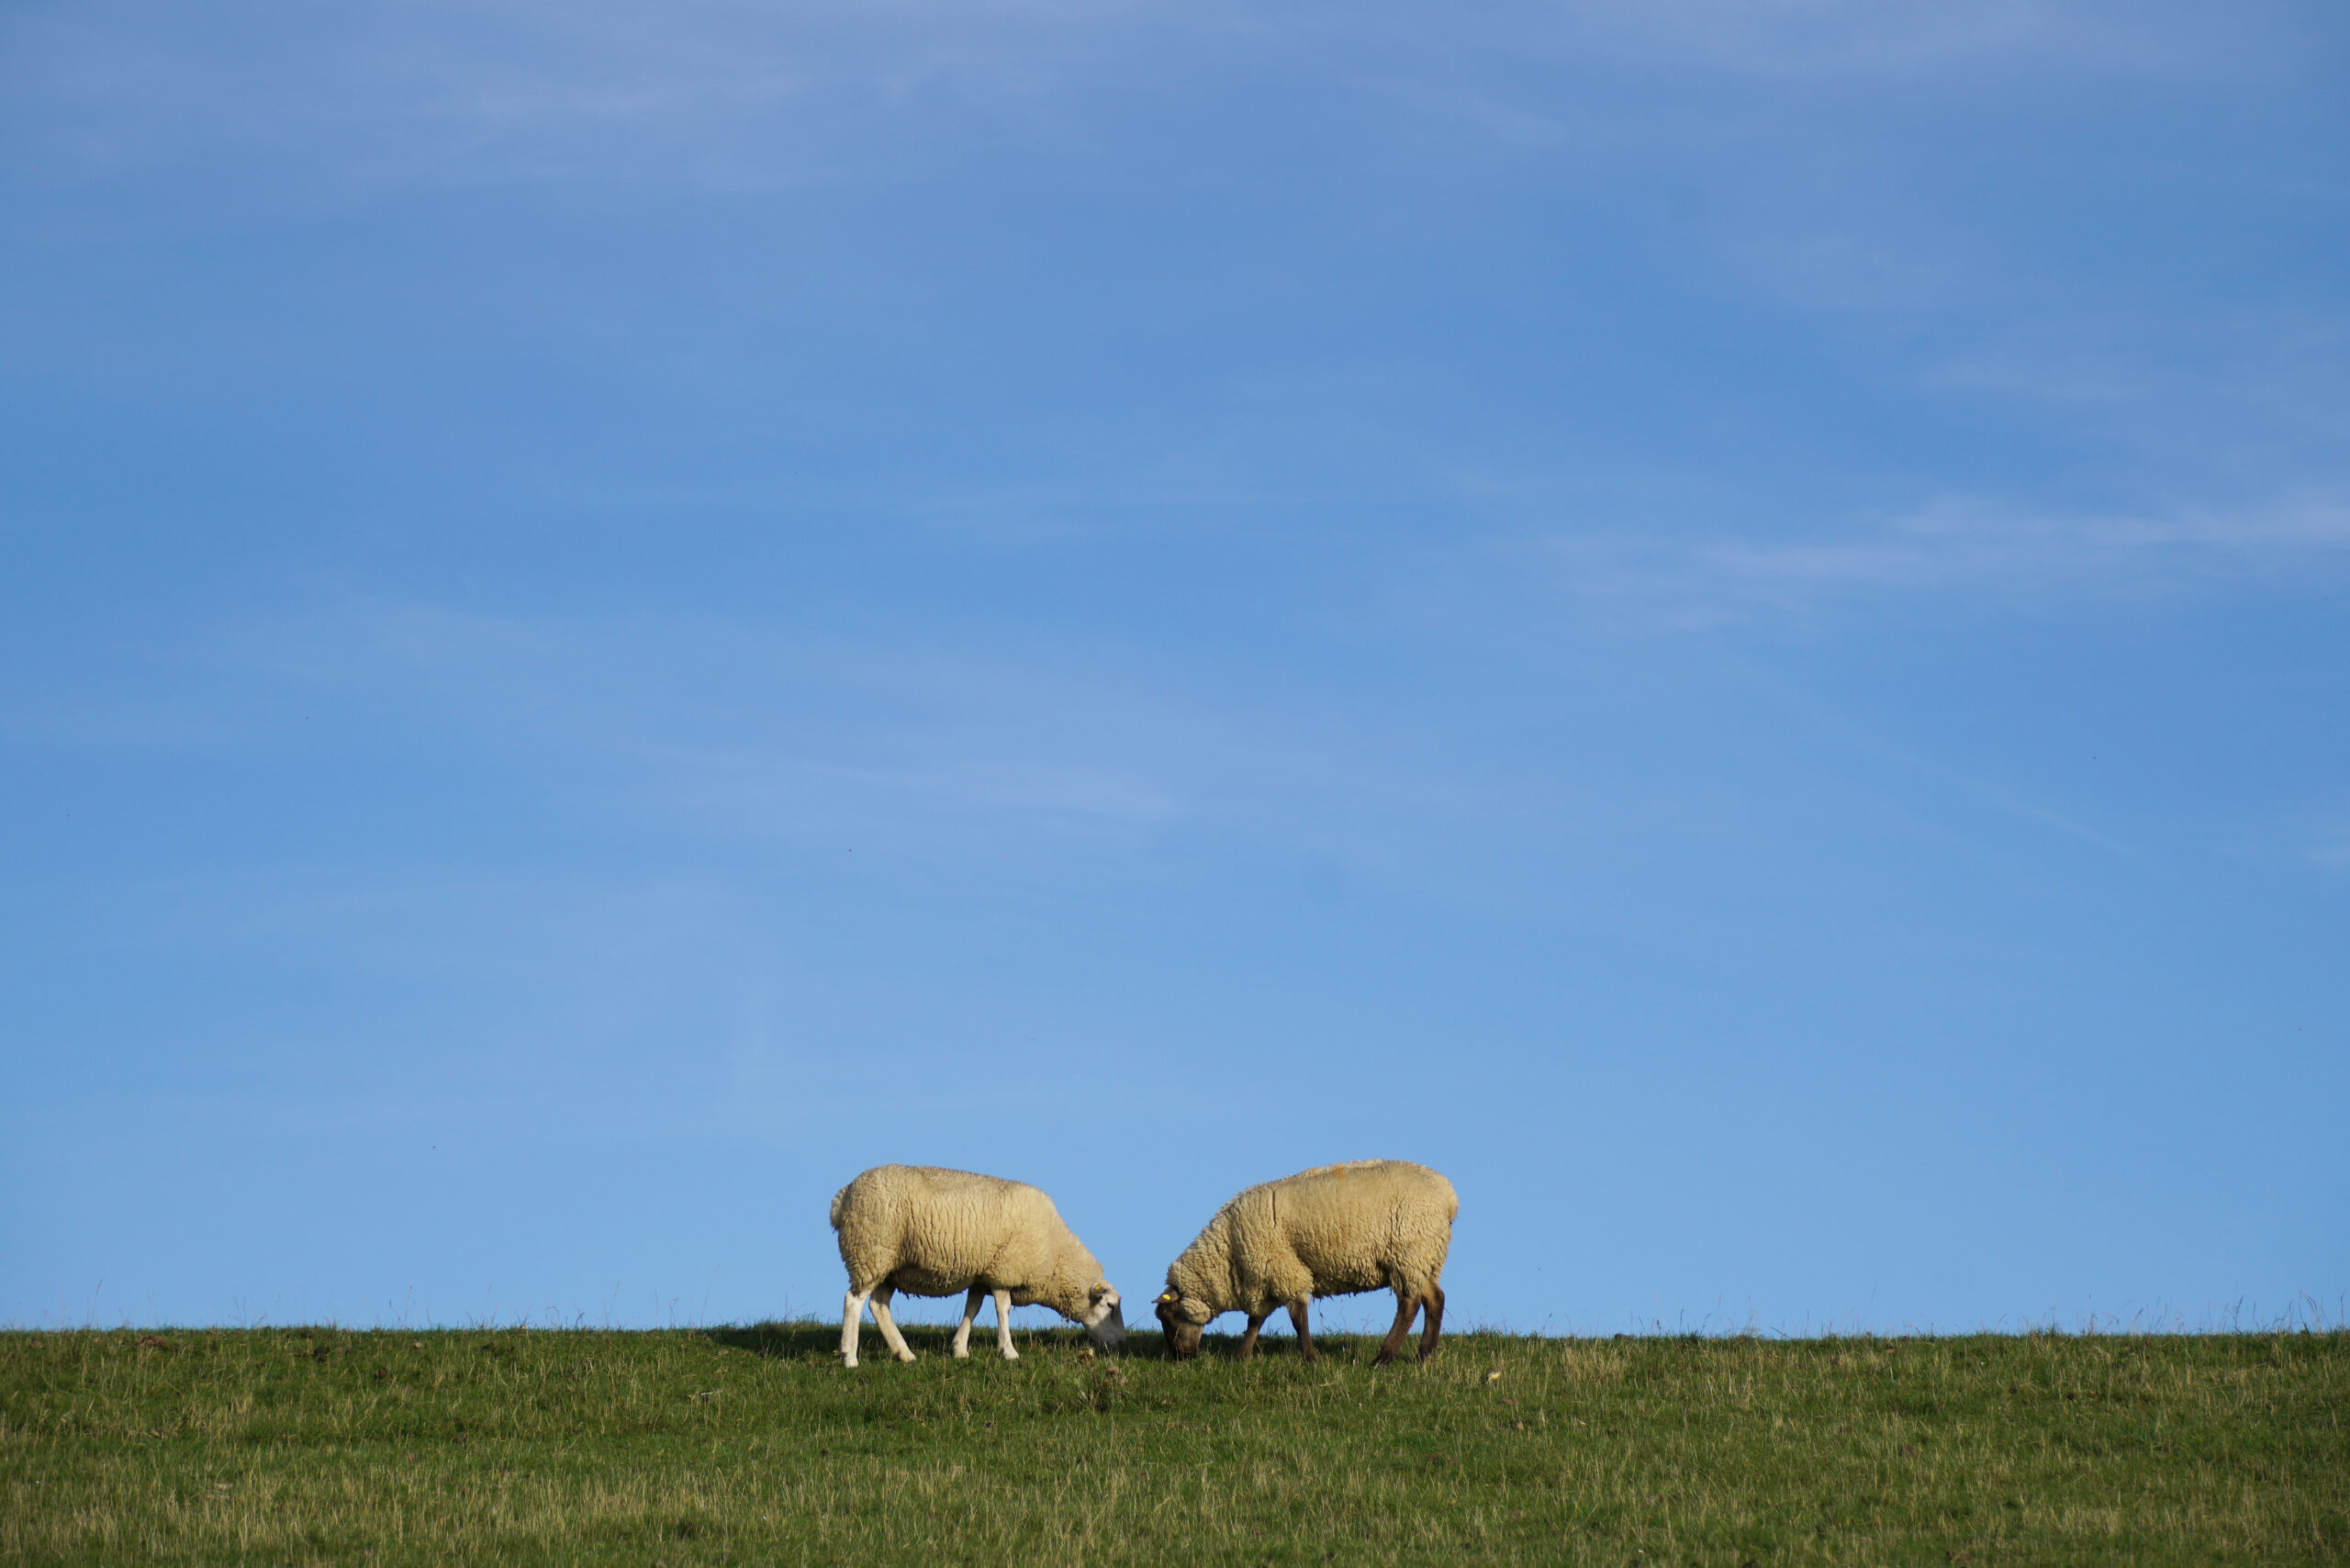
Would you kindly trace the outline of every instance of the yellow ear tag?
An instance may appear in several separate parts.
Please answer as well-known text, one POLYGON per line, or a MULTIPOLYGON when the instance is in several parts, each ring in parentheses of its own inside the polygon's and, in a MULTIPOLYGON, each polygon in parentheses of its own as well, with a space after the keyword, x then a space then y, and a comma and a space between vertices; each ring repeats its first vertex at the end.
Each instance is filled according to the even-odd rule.
POLYGON ((1170 1291, 1162 1294, 1157 1300, 1159 1304, 1171 1303, 1178 1299, 1176 1294, 1170 1291))

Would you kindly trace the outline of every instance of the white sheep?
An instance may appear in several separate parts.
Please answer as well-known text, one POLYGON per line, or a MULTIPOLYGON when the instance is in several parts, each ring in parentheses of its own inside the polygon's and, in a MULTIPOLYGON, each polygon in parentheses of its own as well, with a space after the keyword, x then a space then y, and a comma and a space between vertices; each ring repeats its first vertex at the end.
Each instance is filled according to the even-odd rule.
POLYGON ((1100 1265, 1062 1220, 1047 1194, 1025 1183, 957 1170, 891 1164, 867 1170, 834 1194, 829 1215, 849 1279, 840 1347, 845 1366, 856 1367, 863 1309, 868 1302, 887 1344, 900 1361, 915 1360, 888 1310, 894 1292, 936 1297, 968 1292, 965 1311, 951 1347, 954 1357, 968 1358, 970 1329, 983 1299, 994 1300, 999 1350, 1006 1359, 1017 1359, 1007 1317, 1012 1305, 1044 1305, 1082 1326, 1096 1344, 1113 1350, 1124 1343, 1120 1294, 1105 1281, 1100 1265))
POLYGON ((1185 1361, 1197 1354, 1204 1325, 1223 1312, 1237 1310, 1248 1316, 1240 1355, 1252 1355, 1261 1325, 1276 1305, 1286 1305, 1306 1362, 1318 1359, 1307 1330, 1312 1298, 1391 1288, 1398 1299, 1398 1313, 1374 1362, 1386 1365, 1402 1347, 1416 1314, 1425 1305, 1427 1316, 1418 1356, 1423 1361, 1435 1351, 1446 1300, 1439 1282, 1459 1202, 1450 1182, 1434 1170, 1405 1160, 1363 1160, 1322 1167, 1248 1189, 1230 1200, 1168 1270, 1166 1292, 1155 1303, 1172 1355, 1185 1361))

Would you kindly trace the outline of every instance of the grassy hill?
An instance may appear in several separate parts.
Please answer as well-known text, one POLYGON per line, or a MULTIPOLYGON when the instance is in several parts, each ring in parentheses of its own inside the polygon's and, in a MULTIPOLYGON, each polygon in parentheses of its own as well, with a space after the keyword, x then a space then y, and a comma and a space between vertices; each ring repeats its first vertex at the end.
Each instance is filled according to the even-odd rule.
POLYGON ((0 1334, 0 1562, 442 1563, 1164 1562, 1190 1565, 1504 1562, 1633 1564, 2350 1562, 2350 1335, 1552 1340, 1463 1334, 1425 1367, 1370 1368, 1371 1341, 1331 1335, 1312 1369, 1281 1339, 1252 1362, 1169 1363, 1144 1334, 1116 1361, 1091 1358, 1069 1332, 1022 1333, 1023 1361, 947 1360, 943 1331, 911 1330, 920 1362, 837 1366, 833 1327, 662 1332, 277 1330, 0 1334))

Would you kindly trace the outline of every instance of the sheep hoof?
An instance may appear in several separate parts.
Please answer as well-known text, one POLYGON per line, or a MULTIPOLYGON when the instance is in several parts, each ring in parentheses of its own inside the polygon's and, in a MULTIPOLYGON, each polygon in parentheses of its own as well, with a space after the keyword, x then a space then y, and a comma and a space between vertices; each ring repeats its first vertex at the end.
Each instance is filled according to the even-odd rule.
POLYGON ((912 1362, 917 1359, 916 1354, 910 1350, 896 1352, 896 1359, 901 1362, 909 1363, 912 1362))
POLYGON ((1020 1359, 1020 1353, 1014 1349, 1006 1349, 1003 1352, 1003 1359, 1010 1361, 1016 1361, 1020 1359))

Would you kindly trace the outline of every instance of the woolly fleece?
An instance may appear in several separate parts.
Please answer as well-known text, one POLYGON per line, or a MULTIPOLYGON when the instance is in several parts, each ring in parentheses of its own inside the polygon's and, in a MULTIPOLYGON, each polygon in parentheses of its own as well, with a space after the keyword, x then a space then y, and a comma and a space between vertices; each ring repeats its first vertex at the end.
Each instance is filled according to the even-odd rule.
POLYGON ((1275 1307, 1309 1298, 1390 1289, 1404 1302, 1436 1290, 1448 1252, 1459 1200, 1448 1179, 1429 1168, 1405 1160, 1363 1160, 1322 1167, 1247 1189, 1229 1201, 1169 1269, 1166 1281, 1175 1312, 1187 1322, 1203 1325, 1223 1312, 1237 1310, 1260 1318, 1275 1307))
POLYGON ((1043 1305, 1079 1323, 1100 1319, 1097 1302, 1108 1285, 1100 1264, 1068 1226, 1046 1193, 1026 1183, 955 1170, 891 1164, 867 1170, 834 1194, 829 1214, 854 1295, 883 1286, 917 1296, 946 1296, 978 1289, 1006 1292, 1014 1305, 1043 1305))

